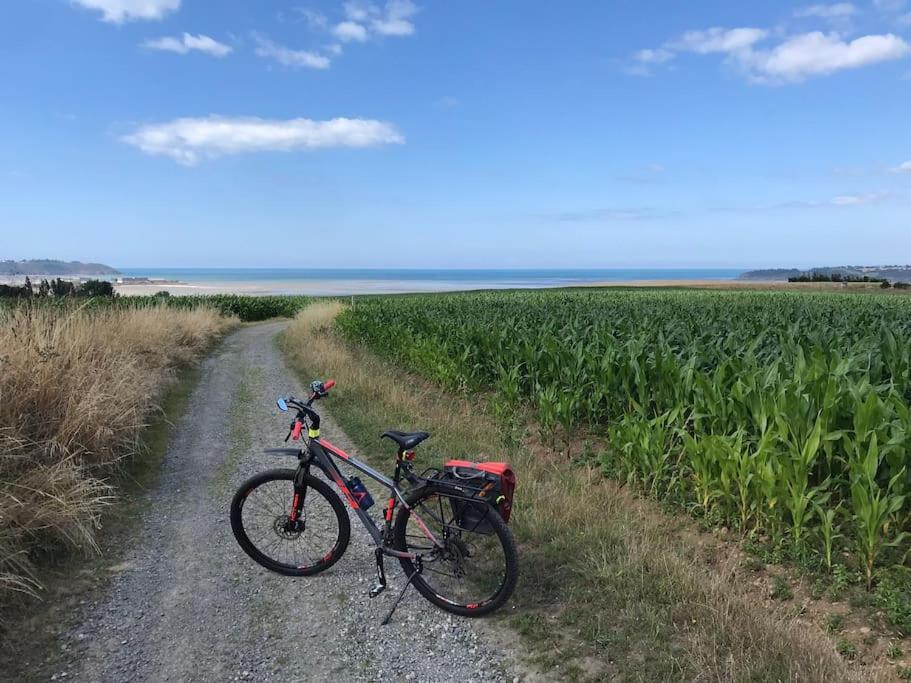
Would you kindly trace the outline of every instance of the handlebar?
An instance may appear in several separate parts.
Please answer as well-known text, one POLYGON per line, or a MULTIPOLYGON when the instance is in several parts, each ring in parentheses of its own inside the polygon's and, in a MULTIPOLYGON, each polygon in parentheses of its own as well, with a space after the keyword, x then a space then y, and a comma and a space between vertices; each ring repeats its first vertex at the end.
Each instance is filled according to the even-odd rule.
POLYGON ((328 396, 328 391, 337 384, 333 379, 329 379, 325 383, 318 380, 313 381, 310 386, 311 393, 307 401, 303 402, 293 397, 279 400, 279 407, 283 409, 280 402, 282 402, 297 409, 298 413, 285 440, 292 438, 298 441, 303 428, 303 417, 309 418, 312 429, 318 430, 320 425, 320 416, 311 406, 315 401, 328 396))

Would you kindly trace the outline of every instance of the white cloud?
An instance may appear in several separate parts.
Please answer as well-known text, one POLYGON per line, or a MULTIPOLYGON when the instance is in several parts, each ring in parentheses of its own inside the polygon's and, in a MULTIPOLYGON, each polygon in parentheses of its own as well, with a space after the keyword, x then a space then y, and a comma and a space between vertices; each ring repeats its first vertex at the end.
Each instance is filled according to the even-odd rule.
POLYGON ((372 29, 378 34, 392 36, 405 36, 413 34, 415 30, 414 24, 408 20, 417 13, 417 7, 409 0, 389 0, 382 15, 371 22, 372 29))
POLYGON ((380 35, 393 36, 406 36, 415 33, 415 27, 411 19, 419 10, 411 0, 388 0, 382 9, 376 5, 368 2, 355 0, 345 3, 344 7, 346 15, 349 21, 360 25, 368 25, 372 32, 380 35))
POLYGON ((790 36, 772 47, 761 47, 760 45, 773 37, 769 31, 756 28, 742 28, 728 29, 716 27, 704 30, 689 31, 676 40, 658 48, 641 50, 632 56, 633 65, 626 68, 626 72, 637 75, 647 75, 652 67, 671 61, 679 54, 685 52, 703 55, 717 54, 724 55, 726 63, 734 66, 753 82, 769 84, 800 82, 810 77, 830 74, 842 70, 853 69, 881 62, 896 60, 911 55, 911 46, 900 37, 892 34, 862 36, 848 42, 837 33, 813 32, 790 36))
POLYGON ((254 51, 259 56, 273 59, 287 66, 321 69, 329 68, 332 58, 343 53, 343 43, 363 43, 376 36, 406 36, 415 33, 415 28, 411 19, 419 10, 411 0, 389 0, 381 6, 365 0, 350 0, 343 4, 345 19, 334 24, 322 13, 305 7, 295 8, 295 12, 305 20, 311 30, 323 32, 331 35, 333 41, 326 44, 318 51, 293 49, 277 44, 265 35, 254 33, 253 37, 257 44, 254 51))
POLYGON ((201 34, 195 36, 186 32, 180 37, 163 37, 159 39, 146 41, 143 46, 150 49, 174 52, 180 54, 186 54, 193 50, 199 51, 217 57, 223 57, 231 52, 232 48, 209 37, 201 34))
POLYGON ((750 50, 755 44, 768 36, 769 32, 763 29, 753 28, 743 28, 727 29, 716 27, 705 30, 691 31, 686 32, 676 43, 672 44, 677 50, 693 52, 700 54, 721 53, 736 53, 750 50))
POLYGON ((643 49, 634 54, 634 59, 639 63, 648 65, 664 63, 673 59, 675 55, 669 50, 661 48, 655 49, 643 49))
POLYGON ((298 7, 293 10, 300 15, 306 22, 311 29, 318 30, 325 30, 328 26, 328 20, 325 15, 317 11, 308 8, 298 7))
POLYGON ((834 206, 840 207, 857 206, 873 203, 884 199, 889 193, 885 191, 879 191, 871 193, 858 195, 844 195, 833 198, 829 203, 834 206))
POLYGON ((894 173, 911 173, 911 161, 907 161, 890 170, 894 173))
POLYGON ((353 41, 362 42, 366 41, 368 36, 366 28, 361 24, 351 21, 344 21, 333 27, 332 32, 335 37, 344 42, 348 42, 353 41))
POLYGON ((816 199, 810 200, 795 200, 785 201, 773 204, 748 206, 731 206, 715 208, 716 211, 738 213, 757 213, 786 210, 820 210, 843 209, 878 203, 889 197, 890 193, 884 190, 874 191, 875 192, 841 195, 823 200, 816 199))
POLYGON ((254 50, 255 54, 261 57, 273 59, 281 64, 297 68, 327 69, 332 61, 327 57, 318 53, 304 50, 295 50, 275 43, 265 36, 254 32, 253 37, 258 45, 254 50))
POLYGON ((647 76, 652 75, 653 68, 672 60, 676 57, 675 53, 668 49, 662 48, 657 48, 653 49, 646 49, 640 50, 633 55, 633 63, 624 68, 627 74, 639 76, 647 76))
POLYGON ((181 0, 72 0, 72 2, 83 7, 101 12, 103 21, 119 24, 131 20, 159 20, 169 13, 178 10, 181 4, 181 0))
POLYGON ((404 143, 404 136, 392 125, 378 120, 341 118, 319 121, 302 118, 286 120, 267 120, 259 118, 234 118, 210 116, 202 118, 180 118, 169 122, 142 126, 131 134, 123 137, 122 141, 138 148, 146 154, 169 157, 182 165, 193 166, 201 161, 226 155, 267 151, 287 151, 343 147, 358 148, 404 143))
POLYGON ((837 19, 849 17, 858 13, 857 9, 852 3, 842 3, 833 4, 817 4, 801 8, 795 12, 795 16, 801 18, 807 18, 812 17, 828 19, 837 19))
POLYGON ((741 61, 759 81, 780 82, 798 82, 812 76, 830 74, 840 70, 853 69, 881 62, 899 59, 911 55, 911 46, 901 38, 892 34, 862 36, 847 43, 837 35, 814 32, 792 37, 770 50, 746 54, 741 61))
POLYGON ((346 16, 353 21, 358 22, 363 22, 367 20, 371 14, 377 11, 376 7, 367 2, 360 0, 354 0, 344 4, 346 16))

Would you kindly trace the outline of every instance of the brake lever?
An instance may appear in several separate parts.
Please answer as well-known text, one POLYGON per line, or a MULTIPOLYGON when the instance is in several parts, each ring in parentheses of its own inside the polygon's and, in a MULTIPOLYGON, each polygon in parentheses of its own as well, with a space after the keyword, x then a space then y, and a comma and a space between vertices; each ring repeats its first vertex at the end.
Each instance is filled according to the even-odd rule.
POLYGON ((299 416, 292 420, 289 426, 289 431, 284 440, 285 443, 292 437, 294 430, 296 424, 300 418, 299 416))

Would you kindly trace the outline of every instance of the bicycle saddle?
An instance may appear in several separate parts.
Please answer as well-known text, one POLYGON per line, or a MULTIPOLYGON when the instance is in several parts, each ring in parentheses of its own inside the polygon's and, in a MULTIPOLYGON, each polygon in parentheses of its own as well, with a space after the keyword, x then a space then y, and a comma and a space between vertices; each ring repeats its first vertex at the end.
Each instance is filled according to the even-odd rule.
POLYGON ((410 433, 392 430, 388 430, 381 435, 381 438, 389 438, 395 442, 404 450, 409 450, 413 448, 423 441, 430 437, 430 434, 424 431, 419 431, 410 433))

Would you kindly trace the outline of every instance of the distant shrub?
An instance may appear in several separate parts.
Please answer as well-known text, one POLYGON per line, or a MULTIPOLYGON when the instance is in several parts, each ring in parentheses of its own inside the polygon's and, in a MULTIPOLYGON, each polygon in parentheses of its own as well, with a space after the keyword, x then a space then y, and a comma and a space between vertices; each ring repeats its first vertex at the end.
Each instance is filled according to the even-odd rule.
POLYGON ((824 282, 847 283, 882 283, 889 282, 884 278, 880 278, 868 276, 861 276, 836 272, 827 273, 812 271, 807 273, 803 273, 797 276, 789 277, 787 282, 798 283, 817 283, 824 282))
POLYGON ((12 285, 0 284, 0 298, 19 298, 30 297, 32 293, 31 287, 12 285))
POLYGON ((76 292, 75 286, 72 282, 63 280, 60 278, 50 281, 50 286, 51 294, 56 297, 74 296, 76 292))
POLYGON ((113 297, 115 293, 112 283, 106 280, 88 280, 79 286, 75 293, 79 296, 90 297, 113 297))

